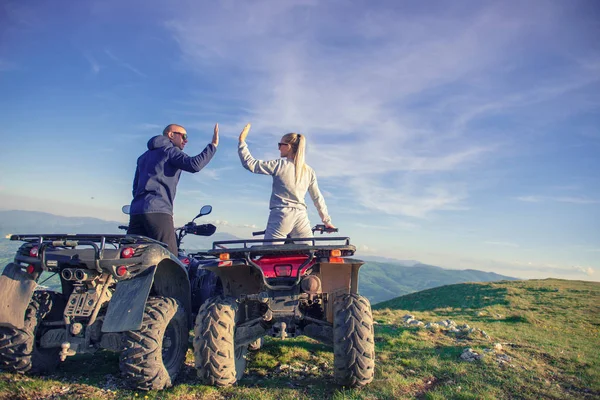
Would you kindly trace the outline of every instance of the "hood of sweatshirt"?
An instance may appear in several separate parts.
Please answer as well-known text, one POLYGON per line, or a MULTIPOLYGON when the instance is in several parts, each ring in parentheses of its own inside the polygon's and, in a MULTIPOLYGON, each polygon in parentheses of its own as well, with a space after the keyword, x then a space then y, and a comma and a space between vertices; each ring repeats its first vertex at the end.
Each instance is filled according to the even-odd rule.
POLYGON ((166 147, 170 147, 174 146, 170 139, 166 136, 162 135, 158 135, 154 137, 153 137, 148 141, 147 146, 149 150, 151 150, 166 147))

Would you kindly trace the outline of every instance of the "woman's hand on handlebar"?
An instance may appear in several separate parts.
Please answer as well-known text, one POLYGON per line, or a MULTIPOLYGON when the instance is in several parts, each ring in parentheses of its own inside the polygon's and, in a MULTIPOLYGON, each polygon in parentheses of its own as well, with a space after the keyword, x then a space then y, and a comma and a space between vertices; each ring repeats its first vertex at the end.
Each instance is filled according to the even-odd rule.
POLYGON ((328 223, 324 223, 325 227, 328 229, 333 230, 337 230, 337 228, 329 222, 328 223))
POLYGON ((319 232, 322 234, 326 232, 327 233, 331 233, 338 232, 337 228, 330 224, 319 224, 312 228, 312 232, 319 232))

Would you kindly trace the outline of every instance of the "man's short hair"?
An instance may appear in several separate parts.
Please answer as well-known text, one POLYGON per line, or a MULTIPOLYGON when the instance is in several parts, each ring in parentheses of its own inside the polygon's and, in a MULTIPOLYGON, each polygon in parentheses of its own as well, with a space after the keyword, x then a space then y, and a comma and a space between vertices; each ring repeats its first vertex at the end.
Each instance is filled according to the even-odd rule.
POLYGON ((163 135, 167 136, 169 132, 173 131, 174 128, 178 128, 185 129, 183 126, 176 124, 170 124, 166 126, 163 131, 163 135))

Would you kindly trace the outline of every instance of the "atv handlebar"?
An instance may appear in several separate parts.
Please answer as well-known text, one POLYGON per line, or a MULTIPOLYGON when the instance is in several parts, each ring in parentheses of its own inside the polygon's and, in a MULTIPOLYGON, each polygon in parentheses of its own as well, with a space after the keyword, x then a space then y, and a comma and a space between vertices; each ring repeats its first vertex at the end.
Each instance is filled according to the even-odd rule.
POLYGON ((313 234, 318 231, 319 232, 322 234, 325 232, 328 233, 333 233, 338 232, 338 229, 336 228, 329 228, 325 226, 327 225, 321 224, 317 224, 312 229, 313 234))
POLYGON ((192 222, 185 225, 182 229, 184 229, 186 233, 191 234, 202 236, 211 236, 216 230, 216 226, 212 224, 204 224, 198 225, 192 222))

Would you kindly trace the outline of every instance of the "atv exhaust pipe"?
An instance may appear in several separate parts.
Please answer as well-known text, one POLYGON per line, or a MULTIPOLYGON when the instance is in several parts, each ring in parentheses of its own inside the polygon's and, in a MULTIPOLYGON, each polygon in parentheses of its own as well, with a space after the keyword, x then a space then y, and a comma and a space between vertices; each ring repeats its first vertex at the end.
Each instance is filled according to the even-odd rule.
POLYGON ((62 270, 61 275, 62 278, 68 281, 73 280, 73 275, 74 277, 73 270, 69 268, 67 268, 62 270))
POLYGON ((84 281, 93 279, 97 274, 93 273, 93 272, 82 269, 77 269, 65 268, 61 273, 62 278, 68 281, 84 281))
POLYGON ((77 269, 74 273, 75 280, 82 281, 90 279, 92 279, 95 275, 90 273, 86 271, 81 269, 77 269))

